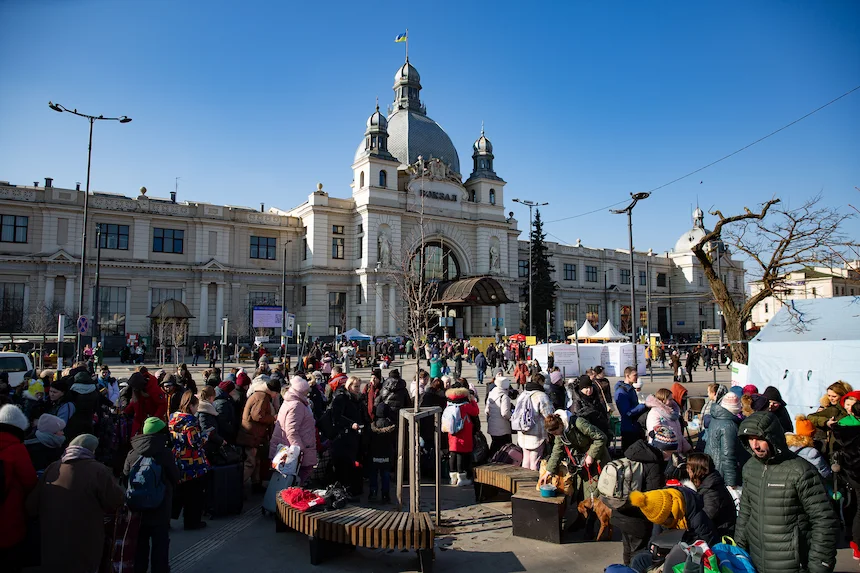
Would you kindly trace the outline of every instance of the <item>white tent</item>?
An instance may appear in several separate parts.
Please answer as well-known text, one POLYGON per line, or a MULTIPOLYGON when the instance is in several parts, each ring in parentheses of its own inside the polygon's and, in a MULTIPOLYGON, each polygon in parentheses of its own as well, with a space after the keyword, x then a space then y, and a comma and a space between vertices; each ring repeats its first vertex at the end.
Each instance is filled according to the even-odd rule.
POLYGON ((356 329, 352 329, 347 331, 342 334, 343 337, 348 340, 369 341, 371 340, 371 337, 362 333, 356 329))
POLYGON ((588 320, 579 328, 576 334, 570 334, 567 338, 571 340, 578 339, 591 339, 597 337, 597 332, 588 320))
POLYGON ((817 409, 821 397, 829 385, 837 380, 846 381, 856 388, 860 385, 860 297, 838 297, 828 299, 794 300, 780 310, 749 344, 748 383, 756 385, 761 392, 769 385, 779 389, 791 415, 806 414, 817 409))
POLYGON ((624 340, 629 340, 629 336, 621 333, 612 325, 610 321, 607 321, 603 328, 592 337, 593 338, 603 340, 611 340, 615 341, 624 340))

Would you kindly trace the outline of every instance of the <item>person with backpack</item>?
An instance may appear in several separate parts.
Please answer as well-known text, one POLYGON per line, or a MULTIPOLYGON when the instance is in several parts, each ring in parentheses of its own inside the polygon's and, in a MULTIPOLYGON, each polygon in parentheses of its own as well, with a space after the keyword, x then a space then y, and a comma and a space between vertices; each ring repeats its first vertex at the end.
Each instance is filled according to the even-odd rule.
POLYGON ((476 402, 472 399, 469 389, 456 382, 445 392, 448 403, 443 413, 442 430, 448 433, 449 461, 449 470, 450 484, 465 487, 473 485, 470 474, 472 470, 473 432, 472 416, 478 417, 480 412, 476 402))
POLYGON ((0 471, 4 478, 0 483, 0 564, 4 570, 19 571, 23 560, 23 544, 27 528, 25 512, 25 498, 37 484, 37 478, 35 470, 23 442, 26 433, 29 429, 28 419, 19 408, 11 403, 0 406, 0 471))
POLYGON ((35 489, 27 499, 27 509, 30 516, 38 517, 43 541, 41 548, 41 565, 44 571, 76 571, 85 572, 98 571, 104 547, 104 516, 114 512, 122 506, 126 495, 114 477, 111 469, 95 459, 95 452, 100 440, 92 434, 81 434, 71 441, 59 461, 52 463, 42 475, 35 489))
POLYGON ((172 451, 172 439, 166 423, 159 418, 151 417, 144 421, 142 433, 131 438, 131 449, 125 461, 123 475, 127 476, 126 503, 133 510, 141 514, 134 568, 135 573, 145 573, 149 566, 152 573, 169 573, 169 533, 174 491, 179 483, 180 475, 172 451))
POLYGON ((512 430, 518 432, 518 444, 523 450, 523 459, 522 466, 527 469, 538 471, 540 462, 543 456, 547 435, 544 424, 544 419, 554 412, 551 401, 544 391, 544 376, 537 372, 525 386, 525 390, 518 398, 511 418, 512 430))
POLYGON ((173 505, 173 517, 177 518, 182 511, 185 530, 196 530, 207 526, 202 520, 205 503, 206 477, 210 466, 205 454, 205 446, 209 435, 202 432, 197 418, 199 400, 191 391, 185 391, 179 410, 172 415, 169 424, 170 433, 173 441, 173 452, 175 461, 180 473, 178 491, 178 495, 173 505))
POLYGON ((248 397, 243 410, 237 437, 236 444, 245 447, 244 476, 243 480, 246 484, 250 482, 252 492, 263 493, 266 489, 262 486, 261 465, 271 460, 268 456, 268 441, 271 430, 275 422, 277 411, 273 403, 275 399, 280 397, 280 384, 276 381, 272 381, 267 375, 256 376, 249 389, 248 397))
POLYGON ((624 369, 624 379, 617 382, 615 386, 614 399, 621 421, 622 450, 626 450, 632 444, 643 437, 643 433, 637 421, 638 416, 644 412, 646 408, 644 404, 639 404, 637 394, 632 385, 638 381, 638 373, 634 367, 629 366, 624 369))
POLYGON ((648 547, 652 533, 652 526, 639 509, 629 504, 627 498, 631 491, 650 491, 665 487, 665 471, 668 461, 677 449, 677 438, 670 427, 657 427, 647 441, 643 438, 636 441, 624 451, 625 457, 611 462, 604 467, 599 479, 598 486, 604 503, 613 508, 610 524, 621 531, 624 565, 630 565, 633 554, 648 547), (631 475, 630 482, 623 481, 626 475, 631 475), (615 483, 611 482, 614 475, 615 483))
POLYGON ((511 426, 512 406, 511 398, 508 393, 511 385, 511 379, 504 376, 496 377, 494 387, 488 393, 485 408, 485 413, 487 421, 487 430, 491 437, 491 442, 489 452, 490 458, 505 445, 512 443, 512 430, 511 426))

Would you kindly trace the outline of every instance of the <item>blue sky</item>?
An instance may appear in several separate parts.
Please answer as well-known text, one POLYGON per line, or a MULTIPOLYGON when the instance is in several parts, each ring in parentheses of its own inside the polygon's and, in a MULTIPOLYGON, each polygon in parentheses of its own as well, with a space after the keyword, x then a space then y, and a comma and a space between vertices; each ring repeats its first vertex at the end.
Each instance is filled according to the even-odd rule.
MULTIPOLYGON (((393 76, 405 56, 394 36, 409 28, 411 61, 420 71, 428 114, 443 126, 457 146, 464 172, 483 120, 494 146, 496 171, 507 181, 507 206, 527 228, 528 212, 509 200, 518 197, 551 202, 544 218, 550 221, 591 211, 668 182, 761 137, 860 84, 860 2, 852 0, 820 2, 509 2, 359 3, 4 0, 0 7, 0 179, 23 185, 52 176, 59 187, 86 180, 86 121, 48 109, 49 99, 91 114, 132 116, 132 124, 97 123, 94 139, 92 189, 134 195, 142 184, 154 195, 167 197, 179 175, 179 198, 237 205, 290 207, 302 202, 319 181, 333 195, 348 196, 353 155, 378 95, 383 106, 392 100, 393 76)), ((690 225, 691 204, 733 212, 777 196, 795 204, 821 191, 827 204, 844 210, 860 201, 860 95, 859 91, 724 163, 656 192, 636 209, 636 249, 667 250, 690 225)), ((603 247, 626 248, 626 220, 605 211, 547 225, 551 238, 603 247)), ((858 239, 860 223, 853 221, 846 229, 858 239)))

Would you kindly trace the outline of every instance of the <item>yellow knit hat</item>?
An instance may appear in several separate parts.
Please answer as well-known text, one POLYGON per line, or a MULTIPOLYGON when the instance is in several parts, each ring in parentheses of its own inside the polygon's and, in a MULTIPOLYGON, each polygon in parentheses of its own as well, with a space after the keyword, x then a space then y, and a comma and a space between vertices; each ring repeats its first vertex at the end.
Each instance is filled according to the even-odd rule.
POLYGON ((675 488, 668 488, 643 492, 634 491, 629 495, 630 504, 640 508, 644 516, 651 522, 665 527, 686 529, 684 496, 681 491, 675 488))

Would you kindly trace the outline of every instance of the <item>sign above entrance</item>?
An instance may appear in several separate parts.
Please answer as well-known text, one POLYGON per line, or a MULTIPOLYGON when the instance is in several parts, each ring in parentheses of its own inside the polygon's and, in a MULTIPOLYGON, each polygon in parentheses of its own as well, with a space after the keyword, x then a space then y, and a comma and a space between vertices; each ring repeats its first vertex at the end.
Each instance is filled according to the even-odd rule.
POLYGON ((458 200, 456 194, 446 193, 434 191, 425 190, 421 190, 420 194, 425 197, 447 201, 451 201, 455 202, 458 200))

